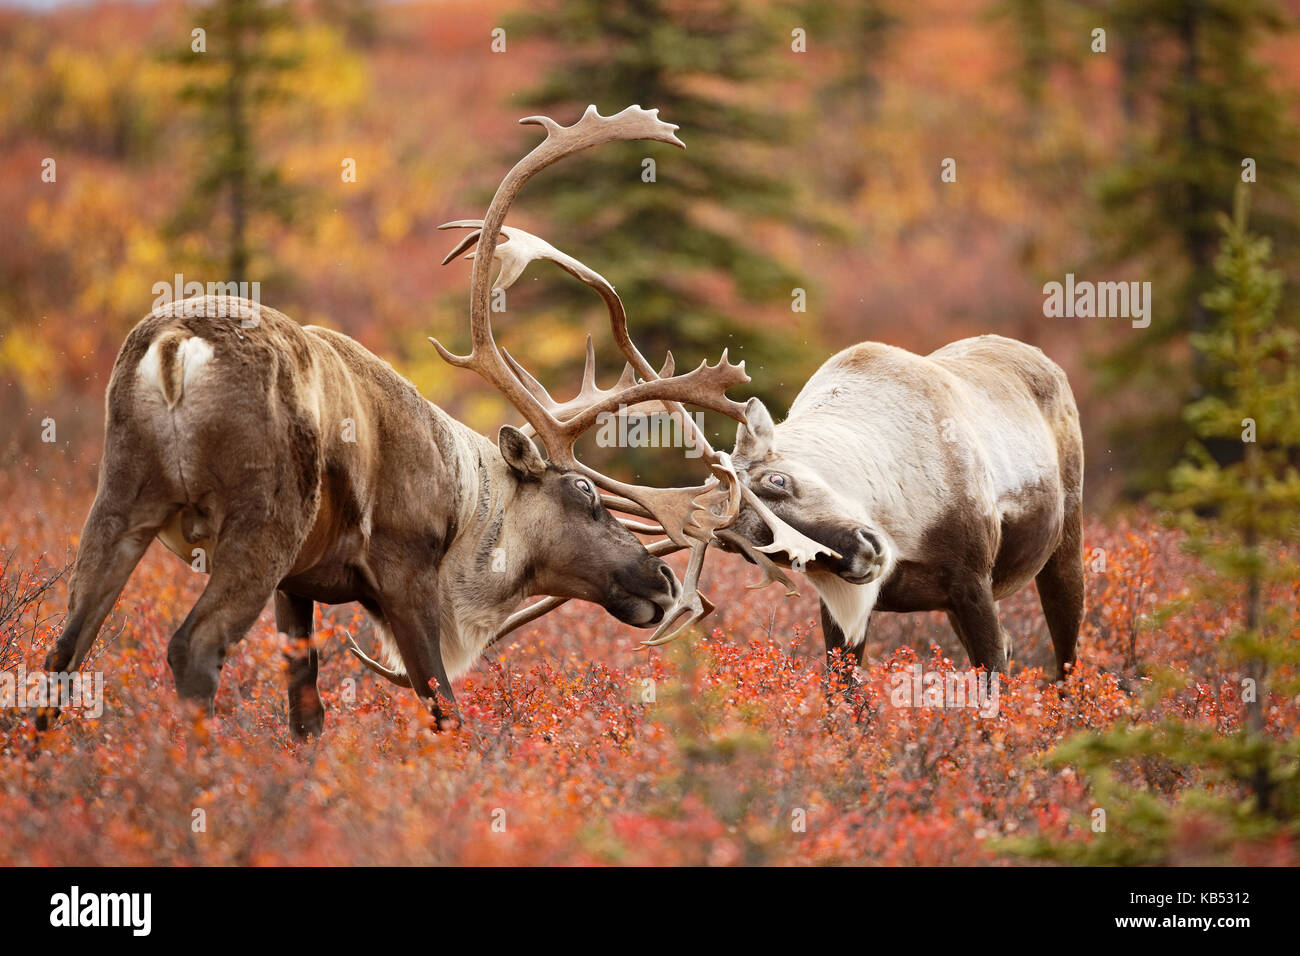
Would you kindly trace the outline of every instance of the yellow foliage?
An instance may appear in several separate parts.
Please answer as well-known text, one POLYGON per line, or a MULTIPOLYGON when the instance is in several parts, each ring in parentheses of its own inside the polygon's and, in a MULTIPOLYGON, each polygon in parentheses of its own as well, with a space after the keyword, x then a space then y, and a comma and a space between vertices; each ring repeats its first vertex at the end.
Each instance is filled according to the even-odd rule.
POLYGON ((518 422, 520 417, 499 394, 488 392, 477 392, 469 395, 461 407, 458 416, 463 423, 482 434, 494 437, 502 424, 513 421, 518 422))
POLYGON ((59 363, 52 349, 46 342, 38 338, 27 327, 15 327, 7 321, 8 330, 0 335, 0 374, 17 380, 27 394, 32 395, 47 391, 52 386, 59 363))
POLYGON ((277 88, 288 96, 296 112, 306 109, 316 112, 341 114, 346 108, 360 104, 368 91, 368 80, 364 62, 347 48, 344 37, 338 29, 326 24, 306 24, 296 30, 276 30, 268 37, 267 44, 271 55, 293 55, 301 58, 299 66, 280 75, 277 79, 277 88))
POLYGON ((399 241, 406 236, 412 226, 412 216, 406 208, 399 206, 394 206, 384 211, 379 221, 379 235, 385 242, 392 243, 399 241))

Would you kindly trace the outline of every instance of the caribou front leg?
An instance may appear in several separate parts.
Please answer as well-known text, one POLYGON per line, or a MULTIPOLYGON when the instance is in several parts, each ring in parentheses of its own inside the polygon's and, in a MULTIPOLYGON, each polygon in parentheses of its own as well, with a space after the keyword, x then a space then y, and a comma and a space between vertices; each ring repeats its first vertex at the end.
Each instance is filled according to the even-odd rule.
POLYGON ((957 584, 951 589, 949 597, 951 604, 948 616, 955 632, 967 652, 973 667, 983 667, 990 673, 1007 673, 1007 645, 998 617, 990 581, 985 578, 957 584))
POLYGON ((423 588, 413 588, 405 595, 380 601, 380 609, 396 645, 412 687, 420 698, 430 709, 436 721, 436 729, 441 730, 444 721, 460 722, 460 716, 442 657, 440 635, 440 623, 434 585, 423 588))
POLYGON ((843 685, 850 693, 859 683, 854 669, 862 664, 866 643, 865 636, 854 646, 849 646, 849 641, 843 630, 834 619, 826 603, 821 601, 821 619, 826 652, 828 681, 833 689, 836 684, 843 685))

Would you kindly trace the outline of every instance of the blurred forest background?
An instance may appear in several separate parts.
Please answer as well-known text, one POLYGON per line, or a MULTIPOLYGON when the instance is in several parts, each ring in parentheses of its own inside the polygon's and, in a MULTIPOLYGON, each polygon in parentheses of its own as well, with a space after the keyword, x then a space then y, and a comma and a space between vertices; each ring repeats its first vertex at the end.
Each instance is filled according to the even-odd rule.
MULTIPOLYGON (((1188 340, 1211 321, 1200 297, 1213 285, 1219 227, 1249 158, 1253 231, 1270 238, 1283 280, 1277 322, 1296 323, 1297 84, 1300 80, 1300 0, 1042 0, 862 0, 849 4, 744 0, 452 0, 378 5, 359 0, 163 2, 0 10, 0 466, 93 478, 102 439, 104 387, 122 337, 152 306, 159 281, 260 281, 261 301, 301 321, 341 329, 391 361, 435 403, 487 434, 512 416, 472 375, 443 365, 425 338, 466 343, 468 264, 438 265, 456 237, 435 229, 444 220, 480 217, 500 177, 538 138, 515 120, 540 111, 568 124, 592 101, 606 114, 638 102, 680 126, 685 153, 657 144, 621 144, 552 169, 526 189, 510 218, 607 275, 628 303, 634 335, 652 359, 671 346, 682 368, 730 347, 779 416, 810 372, 835 349, 870 338, 926 353, 958 337, 993 332, 1038 344, 1072 376, 1088 441, 1087 506, 1102 511, 1157 488, 1189 438, 1181 408, 1221 387, 1188 340), (1042 285, 1069 274, 1091 281, 1152 281, 1153 324, 1140 330, 1123 318, 1044 318, 1042 285), (46 418, 55 419, 62 468, 37 454, 46 418), (940 179, 947 158, 955 159, 956 181, 940 179)), ((609 375, 617 372, 599 299, 558 271, 534 265, 512 292, 497 334, 558 394, 576 385, 584 334, 594 332, 609 375)))

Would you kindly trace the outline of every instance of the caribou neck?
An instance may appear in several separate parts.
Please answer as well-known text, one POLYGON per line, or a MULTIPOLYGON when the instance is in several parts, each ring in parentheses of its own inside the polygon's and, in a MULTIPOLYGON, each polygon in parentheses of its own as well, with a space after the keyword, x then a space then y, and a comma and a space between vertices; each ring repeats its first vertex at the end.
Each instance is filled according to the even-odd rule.
POLYGON ((515 528, 511 517, 518 484, 495 443, 451 418, 446 419, 457 433, 456 449, 460 479, 458 519, 440 574, 439 592, 445 660, 449 670, 456 670, 454 659, 464 657, 468 666, 521 601, 530 594, 532 571, 526 529, 515 528))

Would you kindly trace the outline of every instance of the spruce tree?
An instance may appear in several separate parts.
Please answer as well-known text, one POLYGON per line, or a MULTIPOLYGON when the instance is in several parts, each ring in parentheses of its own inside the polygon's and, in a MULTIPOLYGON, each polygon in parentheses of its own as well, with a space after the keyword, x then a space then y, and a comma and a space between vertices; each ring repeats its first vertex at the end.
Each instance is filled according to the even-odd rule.
MULTIPOLYGON (((634 103, 660 110, 661 119, 680 125, 686 153, 650 146, 607 148, 574 156, 531 182, 512 221, 537 218, 546 239, 587 262, 612 281, 627 304, 633 336, 655 363, 671 348, 681 369, 716 357, 727 346, 732 360, 746 359, 756 393, 783 409, 819 356, 813 304, 804 312, 794 311, 795 289, 810 290, 806 279, 764 250, 752 227, 802 221, 789 170, 766 166, 789 135, 789 118, 753 87, 771 79, 774 59, 789 49, 789 31, 783 36, 748 5, 729 0, 686 3, 667 0, 566 0, 507 20, 509 43, 535 38, 553 41, 559 60, 542 82, 521 98, 522 107, 570 124, 592 102, 606 116, 634 103)), ((600 305, 579 285, 558 281, 548 285, 546 302, 563 302, 566 316, 587 313, 593 330, 600 305)))
POLYGON ((189 75, 180 93, 183 100, 197 106, 200 163, 187 197, 168 226, 173 237, 195 233, 220 235, 213 257, 224 281, 248 281, 253 251, 249 233, 255 220, 264 215, 284 223, 293 219, 294 196, 275 165, 263 159, 256 135, 259 110, 284 99, 279 79, 300 64, 297 55, 276 51, 271 42, 274 32, 293 29, 296 21, 290 5, 269 0, 217 0, 195 10, 195 22, 206 34, 177 58, 189 75))
MULTIPOLYGON (((1029 855, 1086 864, 1169 864, 1184 824, 1203 830, 1200 863, 1230 862, 1238 845, 1294 845, 1300 834, 1300 739, 1282 738, 1269 727, 1268 712, 1300 692, 1300 643, 1296 640, 1291 586, 1300 574, 1293 548, 1300 537, 1300 473, 1294 463, 1300 440, 1300 336, 1275 318, 1282 290, 1282 274, 1269 267, 1270 241, 1247 231, 1247 190, 1241 187, 1233 219, 1220 218, 1224 237, 1215 265, 1216 286, 1202 298, 1208 315, 1218 316, 1209 329, 1192 337, 1192 344, 1224 388, 1189 405, 1185 417, 1196 437, 1171 475, 1172 492, 1164 500, 1173 521, 1186 531, 1186 547, 1202 559, 1208 572, 1196 585, 1195 598, 1218 607, 1241 607, 1241 618, 1223 643, 1222 658, 1240 702, 1238 726, 1226 733, 1214 726, 1172 718, 1069 738, 1052 756, 1053 762, 1078 765, 1087 777, 1107 826, 1084 841, 1033 840, 1015 845, 1029 855), (1121 779, 1116 769, 1137 763, 1163 768, 1183 783, 1172 801, 1121 779), (1210 441, 1239 443, 1241 451, 1234 461, 1224 464, 1207 449, 1210 441)), ((1157 676, 1152 693, 1170 693, 1180 685, 1179 675, 1157 676)))
POLYGON ((1202 297, 1212 281, 1218 211, 1230 206, 1236 183, 1258 182, 1257 227, 1289 244, 1296 236, 1293 224, 1300 177, 1288 108, 1256 50, 1268 34, 1289 26, 1275 0, 1122 0, 1094 12, 1095 25, 1107 28, 1108 50, 1122 60, 1122 98, 1131 123, 1124 132, 1118 163, 1101 175, 1098 185, 1101 255, 1108 262, 1134 262, 1155 285, 1151 327, 1129 333, 1103 364, 1103 386, 1117 395, 1140 396, 1145 411, 1119 428, 1115 444, 1133 493, 1157 489, 1190 434, 1178 410, 1187 399, 1216 394, 1222 387, 1206 359, 1197 355, 1189 367, 1183 359, 1188 336, 1206 332, 1210 321, 1202 297))

